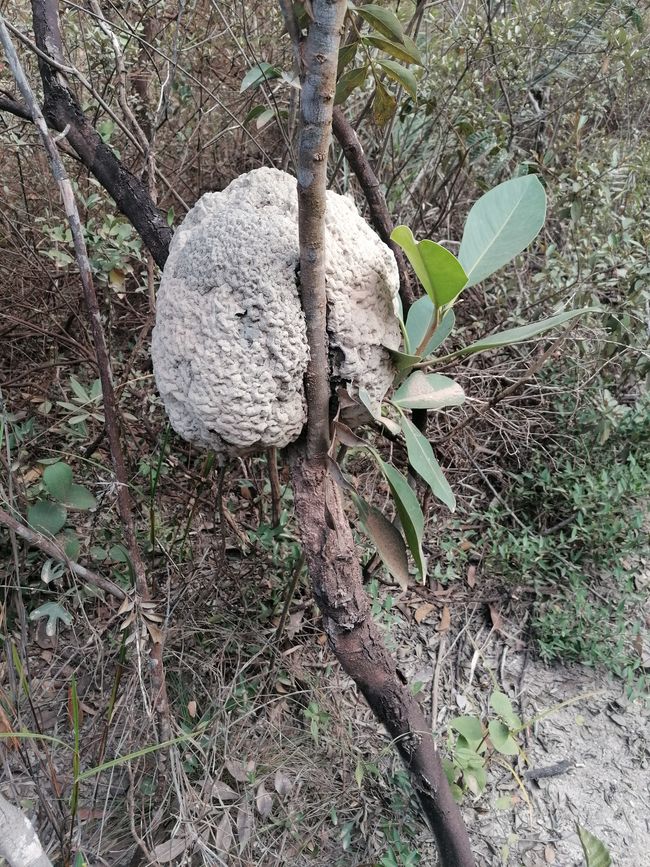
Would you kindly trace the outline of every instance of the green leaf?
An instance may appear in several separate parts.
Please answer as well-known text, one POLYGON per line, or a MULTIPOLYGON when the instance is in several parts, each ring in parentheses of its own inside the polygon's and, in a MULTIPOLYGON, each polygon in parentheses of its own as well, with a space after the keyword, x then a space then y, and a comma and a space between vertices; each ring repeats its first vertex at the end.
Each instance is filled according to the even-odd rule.
POLYGON ((368 65, 356 67, 343 74, 339 79, 337 83, 335 95, 335 105, 339 105, 345 101, 355 89, 363 85, 367 77, 368 69, 368 65))
POLYGON ((73 473, 71 468, 65 462, 59 462, 45 468, 43 475, 43 481, 47 490, 53 498, 64 503, 70 492, 72 485, 73 473))
POLYGON ((582 308, 561 313, 544 320, 507 330, 484 338, 454 353, 454 357, 462 357, 495 348, 527 341, 549 330, 566 323, 572 319, 590 312, 600 312, 595 308, 582 308))
POLYGON ((424 517, 419 503, 415 494, 405 478, 390 464, 383 461, 377 452, 372 449, 372 453, 388 483, 391 490, 406 539, 420 577, 425 581, 426 575, 426 564, 422 549, 422 541, 424 525, 424 517))
POLYGON ((496 720, 491 720, 488 727, 490 739, 494 748, 500 753, 506 755, 517 755, 520 751, 517 743, 512 736, 509 729, 503 722, 496 720))
POLYGON ((395 59, 408 63, 414 63, 418 65, 423 65, 421 56, 416 46, 412 41, 407 39, 403 44, 394 42, 386 38, 369 36, 361 38, 363 43, 379 49, 385 52, 395 59))
POLYGON ((461 386, 449 377, 439 374, 425 374, 421 371, 417 370, 410 375, 397 390, 392 399, 393 403, 404 409, 414 409, 419 408, 436 410, 451 406, 460 406, 465 400, 465 394, 461 386))
POLYGON ((388 349, 391 358, 397 370, 401 372, 409 370, 416 365, 423 361, 422 356, 403 353, 397 350, 388 349))
POLYGON ((63 549, 67 557, 71 560, 77 560, 80 552, 81 544, 76 534, 72 530, 68 530, 61 536, 57 540, 63 549))
POLYGON ((497 691, 492 693, 490 700, 490 705, 495 712, 508 727, 511 730, 515 731, 521 729, 522 725, 521 720, 515 712, 509 699, 502 693, 497 691))
POLYGON ((417 99, 417 82, 412 72, 408 69, 395 61, 389 60, 378 60, 377 63, 386 73, 391 79, 403 87, 415 102, 417 99))
POLYGON ((262 61, 250 68, 243 78, 240 88, 240 93, 244 92, 250 88, 254 88, 266 81, 281 77, 281 70, 266 62, 262 61))
POLYGON ((82 510, 94 509, 97 505, 97 501, 90 491, 84 486, 73 484, 64 502, 71 508, 82 510))
POLYGON ((482 196, 471 209, 466 222, 458 258, 468 276, 468 286, 472 286, 485 279, 524 250, 536 237, 544 223, 546 210, 546 196, 543 186, 534 174, 509 180, 499 185, 482 196))
POLYGON ((580 841, 585 857, 586 867, 610 867, 611 863, 611 858, 608 849, 601 840, 579 825, 576 825, 577 830, 580 841))
POLYGON ((359 515, 361 526, 374 544, 377 552, 388 570, 398 583, 402 589, 407 589, 409 582, 409 576, 406 546, 401 534, 395 525, 383 515, 381 511, 356 494, 351 494, 359 515))
POLYGON ((400 225, 391 232, 391 239, 400 246, 408 258, 424 288, 434 305, 439 308, 453 301, 467 284, 467 275, 457 258, 442 246, 428 239, 417 242, 408 226, 400 225))
POLYGON ((373 103, 373 116, 375 121, 378 125, 383 126, 392 118, 397 106, 397 100, 386 88, 380 81, 377 81, 373 103))
POLYGON ((90 396, 79 382, 74 376, 70 376, 69 379, 70 384, 75 394, 81 401, 85 403, 91 400, 90 396))
POLYGON ((37 620, 46 617, 48 618, 46 626, 46 633, 49 637, 53 637, 56 633, 57 629, 57 621, 60 620, 67 626, 72 625, 72 617, 60 604, 53 602, 47 602, 31 612, 30 611, 29 620, 37 620))
POLYGON ((111 545, 111 547, 109 550, 108 555, 110 559, 116 562, 122 562, 129 563, 130 559, 127 550, 121 544, 111 545))
POLYGON ((355 41, 342 46, 339 51, 337 75, 340 75, 345 67, 354 59, 359 45, 359 41, 355 41))
POLYGON ((444 503, 453 512, 456 507, 455 497, 435 457, 430 443, 426 438, 406 416, 402 414, 402 428, 405 437, 409 462, 413 468, 430 487, 434 495, 444 503))
POLYGON ((67 514, 66 508, 61 503, 54 503, 44 500, 39 500, 33 506, 29 507, 27 514, 27 520, 29 525, 38 532, 48 535, 55 536, 62 528, 66 522, 67 514))
MULTIPOLYGON (((435 319, 435 306, 428 295, 424 295, 415 302, 409 310, 406 325, 406 329, 409 345, 413 351, 419 348, 426 335, 432 327, 435 319)), ((455 312, 450 308, 444 314, 438 326, 433 333, 431 338, 421 351, 423 357, 430 355, 440 346, 449 335, 455 326, 455 312)))
POLYGON ((481 722, 477 717, 469 716, 463 716, 452 719, 449 724, 450 728, 463 736, 470 745, 478 744, 482 741, 484 734, 481 722))
POLYGON ((401 23, 395 14, 389 9, 373 4, 365 4, 356 7, 355 11, 359 15, 376 30, 383 35, 403 44, 404 38, 404 32, 401 23))

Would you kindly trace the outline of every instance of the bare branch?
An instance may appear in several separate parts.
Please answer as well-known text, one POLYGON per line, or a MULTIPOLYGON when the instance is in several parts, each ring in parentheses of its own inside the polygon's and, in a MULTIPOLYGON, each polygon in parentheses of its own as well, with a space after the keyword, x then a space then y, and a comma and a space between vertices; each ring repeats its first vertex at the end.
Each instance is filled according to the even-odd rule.
POLYGON ((76 575, 90 585, 100 589, 119 599, 123 599, 125 595, 124 591, 113 582, 95 573, 67 557, 63 549, 55 542, 19 522, 4 510, 0 508, 0 524, 4 525, 23 539, 31 546, 37 548, 45 553, 50 557, 63 562, 76 575))
POLYGON ((391 240, 390 236, 394 227, 380 183, 365 154, 355 130, 346 117, 342 109, 337 106, 333 112, 333 132, 339 142, 348 161, 359 182, 369 207, 371 221, 380 238, 392 249, 397 262, 400 278, 400 295, 405 314, 416 299, 411 279, 403 252, 400 247, 391 240))

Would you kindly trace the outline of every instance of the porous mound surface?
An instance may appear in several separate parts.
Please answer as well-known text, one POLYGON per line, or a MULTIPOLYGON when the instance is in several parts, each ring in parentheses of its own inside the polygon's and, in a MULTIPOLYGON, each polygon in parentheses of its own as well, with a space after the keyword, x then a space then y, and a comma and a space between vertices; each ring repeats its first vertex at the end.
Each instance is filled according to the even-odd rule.
MULTIPOLYGON (((303 314, 297 291, 299 260, 296 178, 275 169, 261 168, 240 176, 222 192, 205 194, 194 206, 174 235, 158 294, 156 322, 151 345, 155 379, 174 430, 188 441, 214 449, 220 456, 241 454, 271 446, 282 447, 297 439, 307 418, 303 382, 309 353, 303 314)), ((329 192, 327 202, 327 282, 331 375, 350 383, 351 393, 363 387, 374 401, 380 401, 392 383, 394 371, 386 348, 399 347, 400 335, 392 304, 400 283, 393 254, 377 237, 348 198, 329 192)))

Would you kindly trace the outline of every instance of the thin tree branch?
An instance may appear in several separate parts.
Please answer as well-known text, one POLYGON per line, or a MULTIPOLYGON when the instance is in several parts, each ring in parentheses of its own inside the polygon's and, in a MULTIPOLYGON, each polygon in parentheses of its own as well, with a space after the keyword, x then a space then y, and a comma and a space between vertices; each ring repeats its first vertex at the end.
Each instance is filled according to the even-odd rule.
POLYGON ((369 208, 372 223, 382 241, 391 248, 396 258, 400 279, 400 295, 405 314, 416 299, 406 260, 400 247, 391 240, 390 236, 394 227, 380 182, 367 159, 355 130, 346 117, 342 109, 337 106, 333 112, 333 132, 340 144, 347 159, 361 186, 369 208))
POLYGON ((123 599, 125 595, 124 591, 113 582, 88 569, 67 557, 63 549, 55 542, 19 522, 4 510, 0 508, 0 523, 14 532, 31 546, 39 549, 52 558, 64 562, 70 571, 87 583, 119 599, 123 599))
POLYGON ((314 591, 331 648, 346 672, 352 677, 378 719, 387 728, 411 776, 413 786, 437 840, 444 867, 473 867, 474 862, 467 833, 447 782, 442 763, 419 703, 399 678, 396 667, 373 620, 370 603, 364 591, 357 553, 339 490, 328 472, 327 454, 330 443, 330 386, 326 323, 325 252, 326 167, 330 142, 339 42, 347 5, 346 0, 312 0, 312 20, 304 47, 301 98, 301 123, 298 156, 298 178, 301 300, 306 317, 310 356, 306 379, 308 416, 306 440, 289 451, 296 513, 314 591))
MULTIPOLYGON (((117 504, 127 547, 133 566, 138 604, 150 601, 145 569, 137 541, 132 503, 120 439, 119 419, 109 355, 82 227, 72 187, 56 145, 50 135, 46 122, 25 75, 3 18, 0 14, 0 39, 10 68, 26 105, 39 132, 50 163, 53 175, 58 186, 71 232, 93 339, 102 389, 106 430, 117 487, 117 504)), ((155 695, 154 704, 159 714, 161 740, 167 740, 169 733, 168 706, 162 661, 162 644, 154 641, 151 651, 151 672, 155 695)))
POLYGON ((85 165, 114 199, 118 208, 130 221, 141 236, 159 266, 163 267, 167 257, 172 234, 165 215, 156 207, 145 184, 126 169, 104 142, 85 116, 66 82, 65 75, 55 66, 66 68, 58 17, 58 4, 53 0, 32 0, 32 8, 35 40, 40 53, 38 60, 45 98, 43 113, 49 126, 60 132, 66 131, 67 140, 85 165))

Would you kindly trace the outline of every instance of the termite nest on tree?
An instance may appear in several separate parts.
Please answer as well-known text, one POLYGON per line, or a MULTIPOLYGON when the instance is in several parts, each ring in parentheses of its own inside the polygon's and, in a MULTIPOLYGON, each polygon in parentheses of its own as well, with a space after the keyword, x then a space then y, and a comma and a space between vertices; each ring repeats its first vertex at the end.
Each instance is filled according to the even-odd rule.
MULTIPOLYGON (((305 320, 298 293, 299 255, 296 178, 275 169, 260 168, 240 176, 221 192, 205 194, 190 211, 174 235, 160 285, 152 344, 153 369, 158 388, 174 430, 186 440, 215 450, 219 458, 288 445, 299 437, 307 417, 303 380, 309 357, 305 320)), ((400 347, 400 329, 392 308, 400 283, 394 256, 367 224, 350 198, 328 191, 326 221, 326 277, 330 371, 333 381, 347 383, 352 396, 363 388, 377 406, 392 384, 394 371, 388 350, 400 347)))

